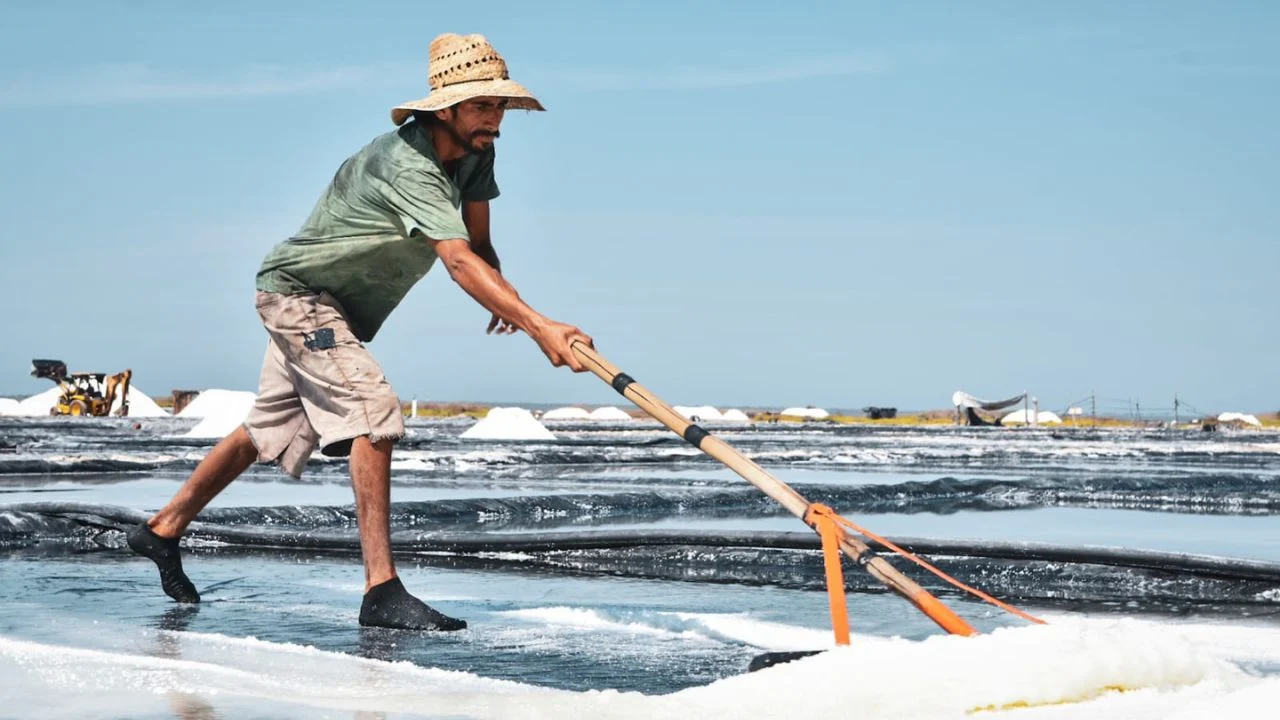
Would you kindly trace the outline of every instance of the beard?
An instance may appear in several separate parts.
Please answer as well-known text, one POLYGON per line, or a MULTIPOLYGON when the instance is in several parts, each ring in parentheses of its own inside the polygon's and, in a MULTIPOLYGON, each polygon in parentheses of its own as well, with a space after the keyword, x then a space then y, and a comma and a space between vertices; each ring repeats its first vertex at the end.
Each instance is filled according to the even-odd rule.
POLYGON ((486 151, 487 147, 479 145, 478 141, 482 139, 495 140, 500 137, 500 131, 491 132, 482 130, 474 131, 464 136, 450 123, 441 123, 456 143, 470 154, 480 154, 486 151))
POLYGON ((478 141, 482 139, 488 139, 491 146, 494 141, 500 137, 500 131, 495 131, 491 132, 485 131, 475 131, 468 136, 468 141, 464 146, 473 154, 477 154, 485 152, 487 147, 478 145, 478 141))

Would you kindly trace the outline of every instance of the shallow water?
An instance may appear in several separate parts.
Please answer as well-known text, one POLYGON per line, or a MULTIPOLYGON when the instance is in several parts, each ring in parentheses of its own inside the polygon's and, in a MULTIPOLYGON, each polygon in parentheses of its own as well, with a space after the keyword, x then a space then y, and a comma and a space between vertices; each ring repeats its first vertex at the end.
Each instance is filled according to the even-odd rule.
MULTIPOLYGON (((850 616, 858 648, 744 676, 750 657, 767 650, 831 647, 830 620, 817 551, 688 546, 456 555, 405 549, 396 560, 408 588, 442 610, 469 620, 469 630, 447 636, 364 630, 356 624, 363 579, 357 553, 337 546, 356 537, 344 462, 316 457, 302 482, 261 466, 231 486, 199 519, 228 536, 188 548, 186 567, 205 598, 198 608, 177 607, 159 592, 153 567, 120 549, 119 512, 152 510, 165 503, 212 443, 180 437, 195 421, 148 419, 135 431, 126 420, 0 419, 0 437, 20 447, 0 460, 0 674, 0 707, 32 709, 51 717, 537 717, 555 714, 631 717, 676 716, 705 702, 751 717, 777 714, 766 698, 786 695, 801 667, 815 679, 858 669, 882 656, 918 663, 944 637, 921 613, 848 567, 850 616), (47 510, 68 502, 90 509, 74 517, 47 510), (328 551, 307 546, 319 537, 338 538, 328 551), (257 530, 276 533, 270 547, 252 538, 257 530)), ((881 534, 955 540, 1050 543, 1072 549, 1099 546, 1227 556, 1280 564, 1280 443, 1276 434, 857 428, 810 424, 711 428, 779 478, 881 534)), ((855 687, 838 699, 861 702, 864 717, 964 715, 984 692, 996 706, 1023 691, 1066 696, 1090 685, 1134 685, 1123 697, 1097 696, 1079 716, 1162 717, 1173 711, 1269 696, 1280 673, 1280 581, 1216 578, 1178 570, 938 555, 939 566, 1051 621, 1054 636, 992 607, 948 592, 942 598, 991 639, 945 651, 998 657, 1031 636, 1078 657, 1071 685, 1047 655, 1023 653, 1029 664, 1046 663, 1043 684, 978 682, 959 667, 934 666, 934 681, 955 680, 932 704, 909 706, 855 687), (1120 621, 1138 645, 1175 642, 1178 662, 1128 648, 1121 664, 1105 659, 1109 624, 1120 621), (1207 656, 1230 637, 1228 656, 1207 656)), ((590 531, 806 531, 738 477, 654 423, 550 423, 556 442, 469 442, 458 439, 466 421, 415 422, 396 456, 392 496, 394 528, 427 539, 440 532, 526 535, 590 531)), ((927 683, 899 679, 898 691, 920 695, 927 683)), ((897 564, 928 587, 941 587, 906 563, 897 564)), ((1046 704, 1029 712, 1050 716, 1073 711, 1046 704)))

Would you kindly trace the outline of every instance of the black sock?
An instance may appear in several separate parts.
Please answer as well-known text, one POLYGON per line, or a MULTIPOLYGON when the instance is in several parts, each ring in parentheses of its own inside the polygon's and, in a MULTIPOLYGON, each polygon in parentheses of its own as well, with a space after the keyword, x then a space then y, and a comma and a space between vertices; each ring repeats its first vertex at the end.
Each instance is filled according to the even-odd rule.
POLYGON ((461 630, 468 626, 465 621, 449 617, 435 610, 410 594, 397 577, 375 586, 364 595, 359 620, 359 625, 403 629, 447 631, 461 630))
POLYGON ((143 523, 129 532, 127 536, 128 546, 135 552, 152 560, 159 569, 162 588, 166 594, 177 602, 190 603, 200 603, 199 594, 182 569, 178 539, 163 538, 155 534, 147 524, 143 523))

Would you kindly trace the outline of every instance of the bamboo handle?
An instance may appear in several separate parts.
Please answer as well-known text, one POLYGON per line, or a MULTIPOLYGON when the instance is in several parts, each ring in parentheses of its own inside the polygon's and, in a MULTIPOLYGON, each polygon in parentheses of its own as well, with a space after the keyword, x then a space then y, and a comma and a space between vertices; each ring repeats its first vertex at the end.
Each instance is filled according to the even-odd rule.
MULTIPOLYGON (((809 501, 785 483, 777 479, 728 444, 678 413, 658 397, 606 360, 596 351, 580 341, 575 341, 570 348, 588 369, 651 416, 693 445, 724 464, 803 521, 810 505, 809 501)), ((972 627, 920 586, 873 552, 861 539, 846 532, 839 545, 844 553, 892 590, 908 600, 946 630, 954 634, 969 635, 977 633, 972 627)))

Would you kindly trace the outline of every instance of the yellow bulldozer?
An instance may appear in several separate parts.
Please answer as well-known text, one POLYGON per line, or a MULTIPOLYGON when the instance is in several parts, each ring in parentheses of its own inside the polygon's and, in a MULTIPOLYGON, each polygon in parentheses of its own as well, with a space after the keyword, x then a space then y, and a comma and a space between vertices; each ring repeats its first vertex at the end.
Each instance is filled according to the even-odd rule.
POLYGON ((50 379, 61 389, 61 394, 50 411, 50 415, 90 416, 101 417, 110 415, 118 393, 120 404, 116 416, 128 416, 128 395, 132 374, 131 369, 109 376, 105 373, 87 372, 68 373, 66 364, 59 360, 33 359, 31 376, 50 379))

